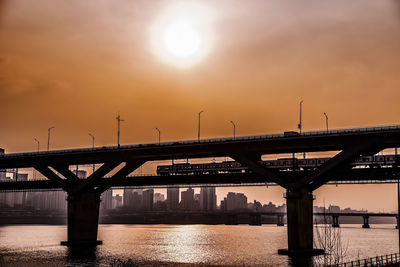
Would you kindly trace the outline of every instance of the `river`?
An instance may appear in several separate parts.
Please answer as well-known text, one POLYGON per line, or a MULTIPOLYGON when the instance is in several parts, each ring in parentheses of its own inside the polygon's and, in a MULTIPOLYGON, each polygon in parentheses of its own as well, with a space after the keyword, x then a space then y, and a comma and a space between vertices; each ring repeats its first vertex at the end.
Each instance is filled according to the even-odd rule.
MULTIPOLYGON (((108 266, 112 265, 129 266, 173 266, 177 265, 186 266, 198 265, 247 266, 261 265, 266 266, 289 266, 288 257, 277 255, 277 249, 287 247, 286 227, 278 227, 274 225, 253 226, 241 225, 234 226, 218 225, 99 225, 99 239, 103 240, 103 244, 89 252, 75 251, 60 245, 60 241, 66 240, 66 226, 42 225, 14 225, 0 227, 0 266, 108 266)), ((398 252, 398 236, 393 224, 371 224, 371 229, 364 229, 359 225, 341 225, 341 231, 343 243, 348 245, 347 260, 351 260, 398 252)))

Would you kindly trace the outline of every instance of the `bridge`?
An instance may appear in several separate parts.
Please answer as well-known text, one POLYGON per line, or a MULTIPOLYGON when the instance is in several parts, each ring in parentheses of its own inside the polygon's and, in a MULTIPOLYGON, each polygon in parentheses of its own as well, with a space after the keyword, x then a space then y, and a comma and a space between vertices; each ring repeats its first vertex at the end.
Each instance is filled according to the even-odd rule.
POLYGON ((37 152, 6 154, 0 156, 0 169, 21 168, 34 168, 48 179, 43 181, 32 181, 9 183, 0 183, 0 190, 56 188, 64 190, 68 193, 68 239, 65 244, 73 245, 77 244, 100 243, 97 238, 100 195, 112 186, 140 186, 210 184, 272 183, 286 188, 288 249, 278 250, 280 254, 301 255, 307 254, 314 255, 324 252, 313 248, 313 191, 323 185, 337 181, 378 180, 394 180, 399 178, 399 171, 396 164, 382 168, 355 168, 348 165, 360 157, 373 155, 385 149, 400 147, 400 126, 390 126, 309 132, 298 134, 282 134, 250 136, 142 144, 37 152), (196 174, 143 177, 127 177, 137 168, 149 161, 194 158, 225 157, 230 157, 252 171, 245 173, 196 174), (319 166, 306 170, 280 171, 260 164, 262 155, 289 153, 319 152, 322 151, 339 152, 319 166), (70 169, 70 165, 101 164, 87 179, 79 179, 70 169))

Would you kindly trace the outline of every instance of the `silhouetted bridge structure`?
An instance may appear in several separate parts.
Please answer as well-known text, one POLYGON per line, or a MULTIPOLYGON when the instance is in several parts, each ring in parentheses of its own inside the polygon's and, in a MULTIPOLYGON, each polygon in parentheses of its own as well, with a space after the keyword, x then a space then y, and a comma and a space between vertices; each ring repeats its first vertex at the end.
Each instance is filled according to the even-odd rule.
POLYGON ((0 155, 0 169, 15 168, 34 168, 46 177, 48 181, 0 183, 0 191, 21 189, 61 188, 68 193, 68 244, 98 243, 97 236, 100 195, 112 186, 140 186, 210 184, 273 183, 286 188, 288 249, 278 251, 283 254, 319 254, 323 251, 313 249, 313 191, 326 183, 337 181, 393 180, 399 178, 399 169, 396 164, 382 168, 364 168, 352 167, 351 163, 362 156, 371 156, 385 149, 400 147, 400 126, 392 126, 312 132, 304 132, 300 134, 287 134, 264 135, 157 143, 53 151, 9 154, 0 155), (179 175, 127 178, 127 176, 148 161, 196 158, 227 157, 232 158, 251 171, 247 173, 237 173, 190 175, 179 175), (319 152, 322 151, 339 152, 321 165, 311 170, 280 171, 260 164, 262 155, 289 153, 319 152), (70 166, 82 165, 86 164, 103 164, 86 179, 80 179, 70 170, 70 166))
MULTIPOLYGON (((262 216, 276 217, 276 226, 284 226, 285 222, 284 217, 288 217, 286 212, 270 212, 248 211, 219 211, 215 212, 193 211, 146 211, 128 212, 120 211, 109 214, 105 219, 103 216, 103 222, 108 222, 116 223, 112 218, 123 218, 142 217, 142 223, 154 222, 159 223, 171 223, 171 218, 179 218, 184 223, 192 221, 197 221, 192 218, 210 217, 215 219, 210 221, 214 223, 224 223, 227 225, 237 225, 244 222, 239 219, 247 218, 248 224, 262 226, 263 222, 262 216)), ((398 224, 398 214, 394 213, 379 213, 357 212, 352 212, 348 213, 342 212, 337 213, 329 212, 313 212, 314 220, 316 225, 331 224, 332 227, 340 227, 339 221, 339 217, 361 217, 363 222, 362 224, 362 228, 370 228, 369 219, 371 217, 389 217, 396 218, 396 229, 398 224)))

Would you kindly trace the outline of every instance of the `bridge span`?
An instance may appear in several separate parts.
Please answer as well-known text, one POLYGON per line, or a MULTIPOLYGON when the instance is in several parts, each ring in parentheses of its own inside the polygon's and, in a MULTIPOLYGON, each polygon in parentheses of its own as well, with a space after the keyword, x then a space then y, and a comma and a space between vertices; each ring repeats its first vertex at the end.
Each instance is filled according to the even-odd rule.
POLYGON ((361 157, 372 156, 385 149, 400 147, 400 126, 362 128, 289 134, 264 135, 184 141, 104 147, 37 152, 6 154, 0 155, 0 169, 19 168, 34 168, 48 179, 44 181, 32 181, 9 183, 0 183, 0 191, 23 189, 39 189, 60 188, 68 193, 68 239, 65 244, 98 244, 97 237, 100 195, 106 190, 114 186, 166 186, 200 184, 237 184, 246 183, 275 184, 286 188, 288 249, 278 250, 280 254, 301 255, 307 254, 314 255, 324 252, 313 248, 313 191, 324 184, 342 181, 394 180, 399 178, 400 173, 396 164, 382 168, 357 168, 349 164, 361 157), (174 175, 147 177, 129 177, 130 173, 148 161, 193 158, 226 157, 230 157, 250 171, 243 173, 234 173, 174 175), (311 169, 297 169, 282 171, 260 164, 262 155, 289 153, 318 152, 321 151, 339 151, 336 155, 311 169), (86 179, 80 179, 70 170, 70 166, 83 164, 103 164, 86 179), (115 173, 111 172, 118 167, 115 173))

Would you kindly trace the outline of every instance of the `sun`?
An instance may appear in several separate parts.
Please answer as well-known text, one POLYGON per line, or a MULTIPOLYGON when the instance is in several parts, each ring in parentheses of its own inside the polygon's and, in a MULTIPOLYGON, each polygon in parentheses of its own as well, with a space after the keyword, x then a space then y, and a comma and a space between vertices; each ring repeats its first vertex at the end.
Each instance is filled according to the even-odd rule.
POLYGON ((158 58, 167 63, 182 67, 190 66, 202 60, 209 51, 211 40, 211 36, 209 28, 211 13, 209 9, 197 3, 185 2, 181 2, 178 4, 172 5, 161 14, 154 24, 151 31, 152 52, 157 55, 158 58))
POLYGON ((183 59, 187 59, 193 56, 198 52, 202 45, 202 37, 199 32, 190 21, 175 21, 166 27, 163 38, 164 46, 168 52, 175 57, 183 59))

